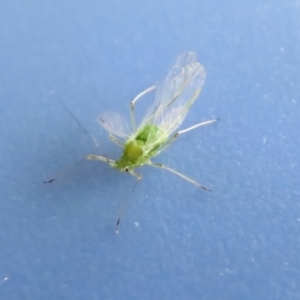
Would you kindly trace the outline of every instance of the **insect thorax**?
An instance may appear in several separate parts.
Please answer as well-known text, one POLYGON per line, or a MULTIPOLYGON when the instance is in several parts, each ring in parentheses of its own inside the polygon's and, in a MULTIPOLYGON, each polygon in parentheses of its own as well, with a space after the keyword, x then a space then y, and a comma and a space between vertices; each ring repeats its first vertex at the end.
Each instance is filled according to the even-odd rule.
POLYGON ((166 140, 166 136, 163 130, 158 127, 154 125, 145 125, 134 137, 129 139, 125 144, 123 154, 120 159, 116 163, 116 167, 121 170, 127 168, 133 168, 141 165, 148 161, 150 157, 157 155, 158 151, 161 146, 166 140))

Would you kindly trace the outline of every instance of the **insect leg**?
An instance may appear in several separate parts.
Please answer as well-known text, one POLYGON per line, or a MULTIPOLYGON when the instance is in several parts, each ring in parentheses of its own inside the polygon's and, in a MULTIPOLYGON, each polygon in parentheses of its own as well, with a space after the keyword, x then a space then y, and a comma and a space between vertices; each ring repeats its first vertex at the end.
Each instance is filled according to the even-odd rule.
POLYGON ((111 166, 115 164, 115 160, 110 159, 105 156, 95 155, 87 155, 85 159, 90 160, 97 160, 101 161, 106 162, 111 165, 111 166))
POLYGON ((134 176, 139 180, 142 178, 142 175, 133 171, 134 170, 128 170, 128 173, 134 176))
POLYGON ((78 165, 85 161, 86 160, 98 160, 106 162, 112 166, 113 164, 114 166, 115 161, 106 157, 97 155, 89 155, 85 157, 85 158, 78 162, 70 166, 63 171, 59 173, 53 178, 43 182, 46 183, 50 183, 60 178, 62 178, 67 175, 67 174, 73 170, 78 167, 78 165))
POLYGON ((160 148, 160 152, 164 151, 167 147, 175 141, 180 135, 190 131, 197 128, 201 126, 207 125, 215 122, 219 120, 220 119, 213 119, 215 120, 211 120, 199 123, 192 126, 186 129, 176 132, 164 145, 160 148))
POLYGON ((139 94, 131 101, 130 106, 131 122, 133 131, 135 131, 136 127, 136 123, 134 110, 135 104, 138 100, 148 93, 152 91, 157 87, 155 85, 148 88, 139 94))
POLYGON ((219 120, 219 118, 217 119, 215 119, 207 121, 202 122, 194 125, 186 129, 179 131, 176 133, 175 132, 174 138, 175 136, 177 137, 182 134, 188 132, 201 126, 208 125, 213 123, 219 120))
POLYGON ((112 141, 121 147, 124 148, 124 144, 117 139, 114 135, 110 134, 109 136, 111 140, 112 141))
POLYGON ((180 177, 197 186, 205 190, 210 191, 210 190, 201 184, 187 176, 167 166, 160 163, 156 163, 150 162, 151 163, 147 163, 151 166, 164 169, 167 170, 172 173, 180 177))

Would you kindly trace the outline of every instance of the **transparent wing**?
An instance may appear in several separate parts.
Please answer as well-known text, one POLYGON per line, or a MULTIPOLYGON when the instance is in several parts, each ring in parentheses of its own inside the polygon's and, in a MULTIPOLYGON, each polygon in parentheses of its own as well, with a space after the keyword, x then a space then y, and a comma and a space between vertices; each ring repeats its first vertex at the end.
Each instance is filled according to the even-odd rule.
POLYGON ((120 114, 113 112, 106 112, 102 114, 101 114, 98 119, 100 123, 110 134, 126 139, 131 135, 131 131, 126 121, 120 114))
POLYGON ((147 124, 155 125, 163 129, 168 136, 172 134, 180 125, 188 113, 190 107, 194 102, 200 93, 205 80, 206 75, 204 67, 197 61, 195 53, 187 52, 179 56, 175 64, 171 69, 163 82, 158 88, 153 102, 146 114, 139 128, 143 128, 147 124))

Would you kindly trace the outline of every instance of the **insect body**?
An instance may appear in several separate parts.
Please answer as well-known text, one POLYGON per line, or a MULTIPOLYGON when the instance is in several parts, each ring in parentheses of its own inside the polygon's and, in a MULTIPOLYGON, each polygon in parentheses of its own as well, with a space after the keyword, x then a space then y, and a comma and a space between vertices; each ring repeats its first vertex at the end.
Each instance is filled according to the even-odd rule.
POLYGON ((111 112, 102 114, 99 119, 102 125, 109 133, 111 140, 123 148, 122 156, 117 160, 113 160, 104 156, 94 155, 88 155, 87 159, 107 162, 111 167, 116 168, 123 172, 127 172, 135 176, 140 179, 142 177, 135 172, 135 168, 139 167, 146 164, 151 166, 165 169, 196 185, 206 190, 209 190, 201 184, 171 168, 159 163, 152 162, 151 158, 156 156, 174 141, 178 136, 201 126, 213 123, 217 119, 202 122, 183 130, 176 132, 176 130, 181 124, 185 118, 190 108, 200 93, 206 76, 204 68, 196 59, 196 53, 188 52, 179 56, 175 64, 171 69, 162 84, 158 87, 152 104, 148 110, 140 125, 136 127, 134 108, 137 101, 145 95, 155 89, 157 86, 152 86, 138 95, 131 103, 131 130, 123 118, 119 114, 111 112))

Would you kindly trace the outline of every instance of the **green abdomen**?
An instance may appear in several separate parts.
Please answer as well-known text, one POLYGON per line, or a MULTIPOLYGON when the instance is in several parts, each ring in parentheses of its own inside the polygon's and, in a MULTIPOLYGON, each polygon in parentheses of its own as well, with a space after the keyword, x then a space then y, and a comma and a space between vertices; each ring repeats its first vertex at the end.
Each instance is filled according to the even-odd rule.
POLYGON ((152 144, 157 142, 159 135, 160 137, 163 133, 163 131, 158 127, 154 125, 146 125, 138 134, 136 137, 136 140, 143 142, 144 144, 147 143, 152 144))

